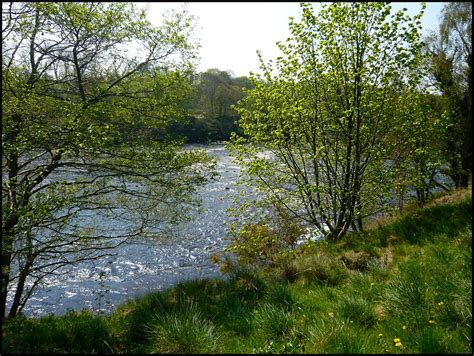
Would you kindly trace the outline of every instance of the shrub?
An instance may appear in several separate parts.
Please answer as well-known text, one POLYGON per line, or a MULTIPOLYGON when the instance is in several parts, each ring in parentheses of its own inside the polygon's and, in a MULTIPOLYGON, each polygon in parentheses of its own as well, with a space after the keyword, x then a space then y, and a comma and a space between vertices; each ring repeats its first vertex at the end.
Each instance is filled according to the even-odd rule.
MULTIPOLYGON (((300 224, 294 221, 286 210, 281 207, 278 202, 274 202, 271 209, 272 213, 266 218, 258 223, 254 223, 244 224, 239 230, 235 225, 231 225, 230 232, 232 241, 226 252, 234 253, 237 258, 238 263, 245 266, 252 265, 269 265, 271 266, 276 264, 281 254, 295 247, 298 239, 304 232, 300 224)), ((221 259, 217 254, 212 257, 214 263, 219 263, 221 259)), ((222 263, 225 269, 229 261, 225 260, 222 263)))
POLYGON ((279 237, 276 232, 269 228, 268 225, 260 223, 261 224, 246 224, 238 231, 234 229, 232 235, 232 241, 230 245, 226 250, 227 252, 231 252, 236 255, 238 263, 245 266, 250 265, 262 265, 275 263, 274 262, 276 255, 285 248, 285 244, 279 237))

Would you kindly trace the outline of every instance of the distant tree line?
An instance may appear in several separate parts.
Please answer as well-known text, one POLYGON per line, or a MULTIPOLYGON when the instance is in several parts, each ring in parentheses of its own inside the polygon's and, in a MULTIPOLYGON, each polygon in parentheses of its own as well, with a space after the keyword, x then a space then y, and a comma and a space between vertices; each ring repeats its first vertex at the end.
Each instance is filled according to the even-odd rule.
POLYGON ((238 123, 240 116, 238 112, 234 110, 232 106, 246 96, 244 89, 253 89, 250 79, 244 76, 238 77, 234 77, 231 73, 217 69, 209 69, 206 71, 198 74, 193 78, 194 90, 194 94, 190 99, 187 105, 189 114, 187 119, 176 121, 164 129, 155 133, 158 139, 168 135, 172 138, 184 138, 187 143, 202 143, 218 141, 225 141, 229 140, 231 133, 235 132, 239 134, 244 134, 238 123))

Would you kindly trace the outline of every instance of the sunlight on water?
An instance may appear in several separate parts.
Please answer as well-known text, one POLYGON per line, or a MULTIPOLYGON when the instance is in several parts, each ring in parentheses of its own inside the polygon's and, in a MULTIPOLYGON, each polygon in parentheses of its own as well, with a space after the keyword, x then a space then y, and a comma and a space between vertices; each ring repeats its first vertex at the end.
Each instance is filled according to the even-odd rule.
POLYGON ((225 211, 231 204, 231 196, 240 189, 234 185, 240 170, 228 155, 223 145, 200 146, 188 145, 187 149, 198 147, 204 147, 208 153, 214 155, 218 160, 217 169, 220 175, 217 179, 201 189, 199 194, 202 198, 202 213, 192 212, 193 220, 171 228, 175 235, 161 240, 142 240, 130 245, 123 245, 116 249, 116 255, 96 261, 80 263, 74 270, 61 276, 47 279, 43 285, 37 289, 24 309, 24 314, 28 316, 42 316, 50 313, 63 314, 69 309, 79 310, 83 308, 105 311, 110 311, 129 298, 133 298, 154 290, 161 290, 173 286, 178 282, 189 279, 220 276, 219 268, 210 262, 211 254, 221 250, 226 246, 224 221, 228 221, 225 211), (104 273, 101 279, 100 272, 104 273))
MULTIPOLYGON (((159 239, 137 239, 131 244, 123 245, 117 248, 114 255, 96 261, 79 263, 75 269, 58 277, 54 276, 46 279, 44 284, 37 289, 25 307, 24 314, 28 316, 40 316, 52 313, 59 315, 64 314, 69 309, 80 310, 84 308, 107 313, 128 299, 137 297, 151 291, 161 290, 171 287, 181 281, 198 278, 216 277, 221 275, 217 267, 211 263, 210 257, 213 253, 221 251, 229 242, 225 240, 226 230, 225 222, 230 222, 225 210, 232 205, 232 196, 238 194, 242 187, 236 185, 240 170, 229 155, 222 144, 206 145, 186 145, 185 150, 203 148, 217 159, 217 169, 219 176, 200 190, 199 195, 202 199, 201 209, 190 212, 191 221, 172 226, 165 226, 166 236, 159 239)), ((83 216, 83 224, 100 222, 102 228, 109 232, 128 226, 129 222, 125 219, 105 222, 92 216, 83 216)), ((320 240, 322 235, 313 228, 308 227, 297 243, 320 240)), ((440 181, 447 181, 444 177, 440 181)))

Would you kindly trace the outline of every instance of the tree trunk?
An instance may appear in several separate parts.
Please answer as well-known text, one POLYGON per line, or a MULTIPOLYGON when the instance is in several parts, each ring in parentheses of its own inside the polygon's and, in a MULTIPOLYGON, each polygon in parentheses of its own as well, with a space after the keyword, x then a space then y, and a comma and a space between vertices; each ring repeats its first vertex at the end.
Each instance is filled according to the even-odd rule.
POLYGON ((28 270, 24 269, 20 274, 17 286, 17 290, 16 290, 12 305, 10 309, 9 314, 8 316, 11 318, 16 317, 21 303, 21 297, 23 294, 25 284, 27 276, 28 276, 28 270))
POLYGON ((462 188, 468 188, 470 178, 471 170, 471 162, 466 159, 462 159, 462 169, 459 175, 459 187, 462 188))
MULTIPOLYGON (((12 254, 13 252, 14 230, 19 221, 18 213, 16 213, 17 206, 16 199, 16 181, 19 170, 18 159, 18 154, 14 153, 11 153, 8 158, 8 181, 8 192, 6 205, 4 208, 4 212, 6 216, 2 222, 2 266, 1 275, 2 279, 1 302, 1 315, 3 319, 5 317, 7 297, 8 295, 8 286, 10 279, 10 271, 12 254)), ((15 137, 16 137, 16 130, 12 130, 15 137)))
POLYGON ((29 245, 27 254, 26 258, 26 262, 20 273, 15 294, 11 308, 10 307, 9 317, 16 317, 18 313, 19 309, 21 305, 21 300, 23 295, 26 279, 30 275, 30 271, 34 261, 34 257, 32 253, 32 243, 31 238, 28 242, 28 246, 29 245))
POLYGON ((363 223, 362 218, 359 217, 357 220, 358 228, 358 229, 361 233, 363 230, 363 223))
POLYGON ((2 280, 1 299, 0 304, 1 302, 1 315, 3 319, 5 316, 6 308, 6 304, 8 292, 8 286, 10 278, 11 250, 11 244, 7 245, 4 240, 2 244, 2 267, 1 276, 2 280))

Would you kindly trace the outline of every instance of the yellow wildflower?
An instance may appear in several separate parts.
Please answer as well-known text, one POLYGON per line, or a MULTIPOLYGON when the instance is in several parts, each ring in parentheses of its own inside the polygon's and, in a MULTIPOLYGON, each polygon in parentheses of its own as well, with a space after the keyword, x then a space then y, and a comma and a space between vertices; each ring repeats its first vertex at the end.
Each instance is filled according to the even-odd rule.
POLYGON ((401 342, 400 338, 396 338, 392 341, 395 343, 397 343, 401 342))
POLYGON ((397 347, 401 347, 402 345, 402 343, 400 342, 398 342, 394 345, 397 347))
POLYGON ((406 330, 407 328, 406 324, 405 326, 404 324, 402 327, 403 330, 406 330))
POLYGON ((372 283, 369 284, 372 286, 374 286, 376 284, 372 282, 372 283))
POLYGON ((328 312, 328 314, 330 317, 334 317, 334 313, 332 312, 328 312))
POLYGON ((377 335, 379 336, 377 337, 382 337, 384 335, 381 333, 377 335))
POLYGON ((437 304, 440 306, 444 305, 444 301, 443 303, 442 301, 437 304))
POLYGON ((430 323, 428 324, 435 324, 435 322, 436 321, 432 320, 427 321, 430 323))

